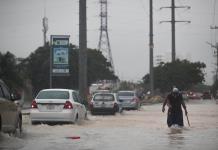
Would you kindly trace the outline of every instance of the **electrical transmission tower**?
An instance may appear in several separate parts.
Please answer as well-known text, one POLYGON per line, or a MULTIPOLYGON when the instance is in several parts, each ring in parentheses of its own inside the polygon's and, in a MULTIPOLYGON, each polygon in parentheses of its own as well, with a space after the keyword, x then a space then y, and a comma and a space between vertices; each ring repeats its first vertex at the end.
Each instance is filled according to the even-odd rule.
POLYGON ((107 7, 108 5, 107 0, 100 0, 100 11, 101 9, 100 16, 101 21, 100 32, 100 36, 98 46, 98 51, 99 49, 102 53, 107 59, 107 61, 111 63, 111 69, 114 73, 114 64, 113 62, 111 49, 109 40, 108 31, 108 7, 107 7))
POLYGON ((190 21, 176 21, 175 18, 175 8, 185 8, 189 9, 192 7, 188 6, 175 6, 175 0, 171 0, 171 6, 167 7, 161 7, 160 9, 166 8, 170 8, 171 10, 171 20, 169 21, 161 21, 160 23, 166 22, 170 22, 171 23, 172 37, 172 62, 175 61, 176 57, 176 51, 175 36, 175 23, 178 22, 185 22, 190 23, 190 21))

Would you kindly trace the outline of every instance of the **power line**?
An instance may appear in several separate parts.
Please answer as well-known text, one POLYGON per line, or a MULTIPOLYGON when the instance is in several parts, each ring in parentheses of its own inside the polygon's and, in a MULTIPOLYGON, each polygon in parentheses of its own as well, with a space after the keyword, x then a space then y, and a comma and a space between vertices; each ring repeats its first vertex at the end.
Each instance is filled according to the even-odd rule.
POLYGON ((176 21, 175 18, 175 9, 178 8, 185 8, 189 9, 192 7, 188 6, 175 6, 175 0, 171 0, 171 6, 166 7, 162 7, 159 9, 170 8, 171 10, 171 20, 169 21, 160 21, 160 23, 167 23, 165 22, 171 23, 172 40, 172 62, 175 61, 176 57, 176 51, 175 36, 175 23, 177 22, 181 22, 179 23, 184 22, 190 23, 190 21, 182 20, 184 21, 176 21))

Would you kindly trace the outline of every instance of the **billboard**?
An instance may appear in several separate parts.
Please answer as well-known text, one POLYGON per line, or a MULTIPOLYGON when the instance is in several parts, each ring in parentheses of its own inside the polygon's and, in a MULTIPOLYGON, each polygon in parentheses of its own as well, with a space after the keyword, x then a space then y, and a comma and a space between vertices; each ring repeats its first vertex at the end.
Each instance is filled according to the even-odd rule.
POLYGON ((51 68, 51 72, 53 76, 64 76, 69 75, 69 37, 71 36, 67 35, 51 35, 51 68))

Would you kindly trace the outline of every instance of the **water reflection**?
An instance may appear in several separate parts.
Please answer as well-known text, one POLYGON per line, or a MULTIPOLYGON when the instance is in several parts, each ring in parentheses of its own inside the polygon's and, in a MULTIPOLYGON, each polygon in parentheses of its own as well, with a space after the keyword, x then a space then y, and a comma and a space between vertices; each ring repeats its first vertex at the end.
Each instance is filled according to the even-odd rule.
POLYGON ((171 146, 180 148, 185 144, 184 140, 185 142, 185 138, 183 132, 184 132, 183 130, 185 129, 181 128, 169 128, 168 136, 169 142, 169 143, 170 148, 171 146))

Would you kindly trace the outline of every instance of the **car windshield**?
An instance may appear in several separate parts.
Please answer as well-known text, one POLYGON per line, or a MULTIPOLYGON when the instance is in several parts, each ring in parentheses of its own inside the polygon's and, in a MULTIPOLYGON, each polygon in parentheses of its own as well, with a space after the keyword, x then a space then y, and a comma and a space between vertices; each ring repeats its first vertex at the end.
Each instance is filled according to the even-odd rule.
POLYGON ((120 92, 119 91, 118 96, 129 96, 133 97, 134 96, 134 92, 120 92))
POLYGON ((69 92, 67 91, 42 91, 38 94, 37 99, 69 99, 69 92))
POLYGON ((93 100, 96 101, 114 101, 114 96, 111 94, 98 94, 94 96, 93 100))

